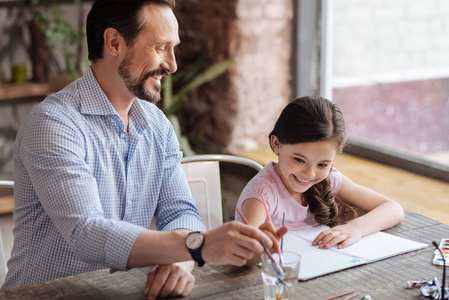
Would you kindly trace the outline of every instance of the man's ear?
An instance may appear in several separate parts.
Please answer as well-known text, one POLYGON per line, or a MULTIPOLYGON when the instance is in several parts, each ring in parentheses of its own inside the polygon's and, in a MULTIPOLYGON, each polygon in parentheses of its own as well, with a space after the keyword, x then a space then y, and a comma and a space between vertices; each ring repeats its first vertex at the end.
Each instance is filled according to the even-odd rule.
POLYGON ((279 155, 279 151, 280 145, 279 139, 274 135, 272 135, 270 139, 271 148, 272 148, 274 153, 277 155, 279 155))
POLYGON ((104 32, 104 50, 112 56, 118 56, 122 46, 123 40, 123 39, 120 34, 116 29, 112 28, 107 28, 104 32))

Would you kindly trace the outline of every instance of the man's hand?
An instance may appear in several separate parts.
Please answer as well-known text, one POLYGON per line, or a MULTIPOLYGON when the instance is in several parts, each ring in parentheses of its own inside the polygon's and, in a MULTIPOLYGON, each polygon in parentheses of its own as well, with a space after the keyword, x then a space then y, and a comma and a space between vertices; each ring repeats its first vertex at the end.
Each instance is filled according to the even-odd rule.
POLYGON ((176 263, 168 265, 159 265, 154 267, 148 274, 145 292, 148 300, 152 300, 158 298, 173 297, 180 296, 185 297, 190 293, 195 283, 195 279, 191 272, 194 267, 194 261, 187 261, 185 262, 176 263))
POLYGON ((231 221, 219 227, 203 233, 205 237, 205 242, 202 251, 202 257, 207 262, 218 264, 229 264, 237 266, 242 266, 255 255, 260 256, 263 251, 263 248, 260 242, 261 238, 270 249, 273 245, 273 240, 262 231, 252 226, 246 225, 242 223, 231 221))

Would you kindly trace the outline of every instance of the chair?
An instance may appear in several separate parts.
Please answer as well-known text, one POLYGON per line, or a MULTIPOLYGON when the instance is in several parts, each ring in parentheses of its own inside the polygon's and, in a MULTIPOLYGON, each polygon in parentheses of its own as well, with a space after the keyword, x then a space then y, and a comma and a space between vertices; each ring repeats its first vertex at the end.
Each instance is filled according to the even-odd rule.
POLYGON ((212 154, 184 157, 181 162, 186 174, 187 180, 191 189, 193 197, 199 210, 207 229, 213 229, 223 224, 223 220, 226 221, 233 219, 236 204, 241 191, 249 180, 263 168, 262 165, 250 159, 231 155, 212 154))
MULTIPOLYGON (((6 276, 7 270, 5 255, 5 251, 3 246, 2 235, 0 230, 0 288, 3 284, 6 276)), ((0 180, 0 187, 13 188, 14 186, 14 182, 12 181, 4 180, 0 180)))
POLYGON ((6 275, 7 271, 6 263, 4 253, 2 240, 1 231, 0 232, 0 287, 2 286, 5 280, 6 275))

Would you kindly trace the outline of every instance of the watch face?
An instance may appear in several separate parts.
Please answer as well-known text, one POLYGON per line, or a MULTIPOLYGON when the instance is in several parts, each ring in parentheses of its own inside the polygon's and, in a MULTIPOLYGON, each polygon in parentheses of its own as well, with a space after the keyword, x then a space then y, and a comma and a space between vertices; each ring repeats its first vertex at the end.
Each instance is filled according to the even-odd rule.
POLYGON ((204 237, 201 233, 194 232, 196 233, 193 233, 189 234, 186 240, 186 244, 189 249, 197 249, 202 245, 204 237))

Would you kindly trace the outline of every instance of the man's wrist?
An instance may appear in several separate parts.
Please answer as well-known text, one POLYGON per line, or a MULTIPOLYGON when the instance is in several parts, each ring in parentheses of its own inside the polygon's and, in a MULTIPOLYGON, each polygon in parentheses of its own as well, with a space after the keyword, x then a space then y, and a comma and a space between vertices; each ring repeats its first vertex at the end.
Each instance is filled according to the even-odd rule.
POLYGON ((202 257, 202 249, 204 244, 205 238, 202 232, 196 231, 195 232, 191 232, 186 236, 185 241, 185 245, 188 250, 194 261, 198 263, 198 266, 202 267, 205 263, 205 262, 202 257))

